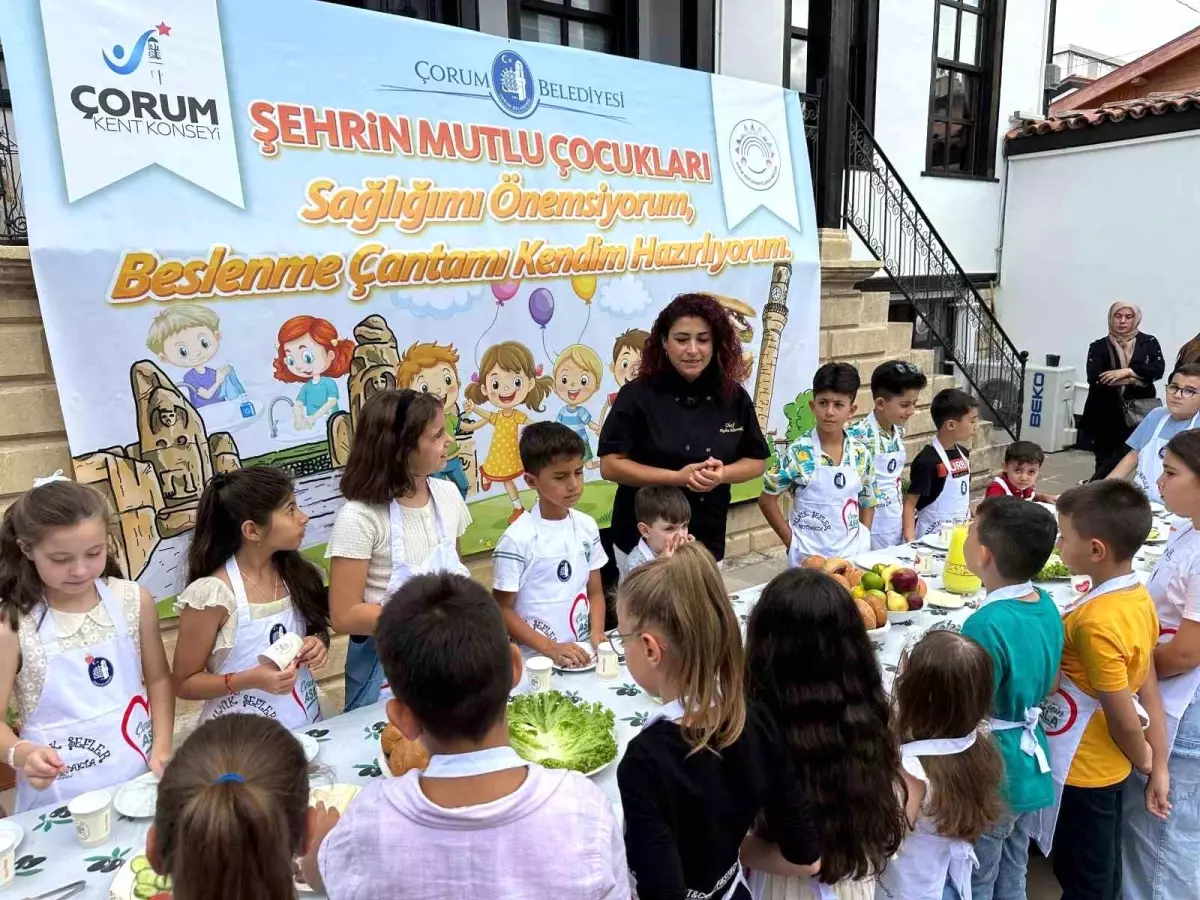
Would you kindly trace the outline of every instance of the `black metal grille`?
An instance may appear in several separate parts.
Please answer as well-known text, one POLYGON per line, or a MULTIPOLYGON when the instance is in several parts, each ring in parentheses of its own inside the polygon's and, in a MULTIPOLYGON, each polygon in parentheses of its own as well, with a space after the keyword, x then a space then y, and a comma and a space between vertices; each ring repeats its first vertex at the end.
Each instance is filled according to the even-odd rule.
MULTIPOLYGON (((12 114, 10 92, 0 77, 0 244, 28 244, 28 234, 15 135, 11 133, 12 114)), ((0 76, 4 70, 0 67, 0 76)))
POLYGON ((1026 353, 1017 350, 872 135, 852 106, 848 114, 847 162, 844 179, 844 219, 883 266, 981 402, 983 415, 1017 439, 1021 426, 1026 353), (954 315, 939 314, 942 304, 953 305, 954 315))
POLYGON ((803 123, 813 185, 817 183, 817 170, 820 112, 820 96, 801 92, 800 97, 803 123))

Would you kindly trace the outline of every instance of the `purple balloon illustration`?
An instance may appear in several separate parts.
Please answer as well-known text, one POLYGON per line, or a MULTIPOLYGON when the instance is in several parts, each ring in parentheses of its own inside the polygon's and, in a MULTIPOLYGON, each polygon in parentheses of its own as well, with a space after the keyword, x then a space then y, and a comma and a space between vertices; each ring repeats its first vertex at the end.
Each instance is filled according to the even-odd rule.
POLYGON ((555 303, 552 293, 548 289, 540 288, 533 291, 529 298, 529 311, 532 319, 544 329, 553 316, 555 303))

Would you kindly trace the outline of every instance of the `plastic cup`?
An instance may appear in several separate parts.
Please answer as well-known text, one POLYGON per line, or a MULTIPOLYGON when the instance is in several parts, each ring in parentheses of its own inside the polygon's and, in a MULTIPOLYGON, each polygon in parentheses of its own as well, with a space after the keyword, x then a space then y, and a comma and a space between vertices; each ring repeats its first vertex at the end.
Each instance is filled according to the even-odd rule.
POLYGON ((301 651, 304 640, 296 633, 286 632, 264 652, 259 655, 259 661, 264 664, 272 664, 281 670, 287 667, 301 651))
POLYGON ((5 831, 0 833, 0 889, 7 887, 13 880, 15 872, 15 851, 17 843, 16 835, 11 832, 5 831))
POLYGON ((610 642, 600 643, 598 650, 597 671, 597 677, 604 680, 618 679, 620 672, 620 664, 618 655, 610 642))
POLYGON ((955 526, 955 522, 946 522, 941 525, 939 532, 940 541, 948 547, 952 539, 955 526))
POLYGON ((113 797, 108 790, 99 790, 85 793, 73 799, 67 806, 74 823, 77 837, 83 846, 93 846, 104 843, 109 839, 111 831, 111 816, 113 797))
POLYGON ((526 660, 526 668, 529 675, 530 686, 533 693, 545 692, 551 690, 551 678, 553 667, 553 661, 549 658, 542 656, 536 656, 526 660))

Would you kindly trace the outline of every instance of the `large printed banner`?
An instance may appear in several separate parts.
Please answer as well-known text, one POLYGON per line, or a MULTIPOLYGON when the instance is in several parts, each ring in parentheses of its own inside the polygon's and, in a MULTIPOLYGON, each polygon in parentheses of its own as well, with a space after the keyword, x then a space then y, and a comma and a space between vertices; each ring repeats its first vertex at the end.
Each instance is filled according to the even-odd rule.
MULTIPOLYGON (((77 477, 106 491, 119 514, 121 551, 128 569, 160 597, 177 592, 199 495, 212 474, 251 464, 279 464, 296 475, 314 556, 322 550, 339 500, 338 483, 363 403, 375 391, 401 386, 438 394, 457 439, 447 471, 469 502, 474 524, 463 541, 464 553, 491 547, 519 501, 530 507, 517 452, 519 430, 527 421, 557 420, 577 430, 593 449, 616 391, 635 374, 653 317, 675 294, 693 290, 718 294, 754 363, 748 385, 765 428, 781 441, 800 428, 801 394, 817 358, 819 265, 811 186, 798 96, 779 88, 587 52, 526 43, 308 0, 0 0, 0 36, 11 81, 35 275, 77 477)), ((595 461, 581 507, 607 524, 613 486, 600 480, 595 461)))

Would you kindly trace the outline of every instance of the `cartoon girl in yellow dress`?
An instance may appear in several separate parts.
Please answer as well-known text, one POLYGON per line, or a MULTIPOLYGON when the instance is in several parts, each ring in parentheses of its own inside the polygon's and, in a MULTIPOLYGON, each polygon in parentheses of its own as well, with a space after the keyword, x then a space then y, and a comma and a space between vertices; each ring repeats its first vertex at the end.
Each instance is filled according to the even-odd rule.
POLYGON ((515 509, 508 521, 512 523, 524 512, 516 482, 524 473, 519 454, 519 430, 530 418, 516 408, 523 404, 535 412, 543 411, 543 402, 551 391, 552 377, 541 375, 541 367, 536 365, 532 353, 523 345, 514 341, 506 341, 487 348, 481 360, 480 371, 466 388, 464 413, 476 412, 482 421, 462 427, 464 431, 475 431, 485 423, 492 425, 494 430, 487 457, 480 468, 481 488, 486 491, 493 482, 503 483, 515 509), (493 412, 475 406, 489 401, 499 411, 493 412))

